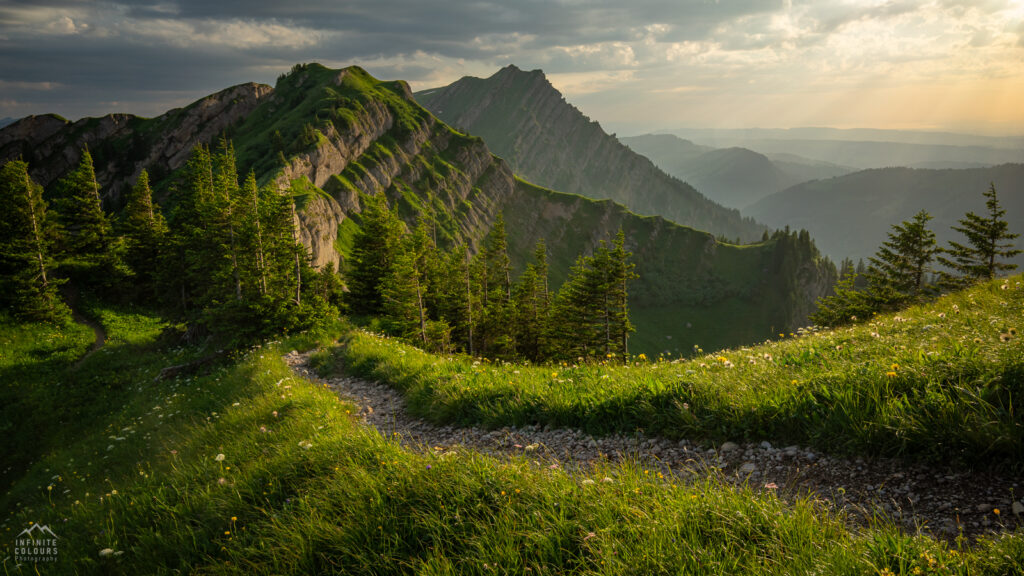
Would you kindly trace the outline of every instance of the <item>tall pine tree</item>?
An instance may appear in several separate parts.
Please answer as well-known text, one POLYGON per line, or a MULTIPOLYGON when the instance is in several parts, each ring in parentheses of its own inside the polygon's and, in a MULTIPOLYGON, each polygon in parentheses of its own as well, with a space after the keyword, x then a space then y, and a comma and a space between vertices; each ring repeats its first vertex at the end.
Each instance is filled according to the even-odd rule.
POLYGON ((916 301, 933 290, 926 283, 929 274, 933 271, 932 266, 937 250, 935 235, 927 226, 932 217, 923 210, 915 215, 913 219, 894 226, 887 239, 873 257, 869 258, 870 265, 867 272, 870 294, 882 308, 895 307, 916 301))
POLYGON ((383 279, 390 275, 391 269, 400 250, 400 244, 404 229, 404 225, 395 213, 390 209, 383 193, 362 197, 362 210, 360 214, 360 227, 354 237, 352 253, 348 261, 349 309, 355 314, 379 314, 382 309, 381 286, 383 279))
POLYGON ((954 226, 953 229, 963 234, 967 240, 967 245, 953 241, 949 241, 949 248, 942 250, 942 254, 948 254, 948 258, 941 254, 938 258, 939 262, 951 270, 941 273, 941 282, 944 286, 955 288, 964 286, 980 279, 991 279, 1000 273, 1016 269, 1017 265, 1002 261, 1021 253, 1020 249, 1015 248, 1013 240, 1019 237, 1019 233, 1010 233, 1008 223, 1005 219, 1006 211, 1000 206, 994 182, 985 193, 987 213, 984 217, 969 211, 960 222, 961 226, 954 226))
POLYGON ((126 245, 126 262, 135 274, 134 282, 138 290, 148 294, 154 294, 157 289, 161 251, 167 232, 167 226, 161 213, 153 201, 148 172, 143 169, 129 195, 124 214, 122 228, 126 245))
POLYGON ((0 302, 17 316, 25 319, 61 322, 67 319, 70 313, 57 294, 57 284, 52 275, 51 245, 49 232, 50 222, 47 216, 46 205, 42 197, 42 188, 33 182, 28 173, 28 165, 21 161, 11 161, 0 167, 0 203, 4 208, 0 213, 0 283, 5 287, 0 293, 0 302))

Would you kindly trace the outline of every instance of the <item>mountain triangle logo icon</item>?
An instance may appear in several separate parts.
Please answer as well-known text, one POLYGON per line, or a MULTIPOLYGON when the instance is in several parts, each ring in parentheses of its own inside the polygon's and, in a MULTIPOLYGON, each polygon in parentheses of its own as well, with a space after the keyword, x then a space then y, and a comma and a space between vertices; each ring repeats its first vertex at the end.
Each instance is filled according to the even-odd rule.
POLYGON ((58 557, 58 537, 48 525, 35 524, 23 530, 16 536, 14 550, 15 561, 19 563, 33 563, 56 562, 58 557))

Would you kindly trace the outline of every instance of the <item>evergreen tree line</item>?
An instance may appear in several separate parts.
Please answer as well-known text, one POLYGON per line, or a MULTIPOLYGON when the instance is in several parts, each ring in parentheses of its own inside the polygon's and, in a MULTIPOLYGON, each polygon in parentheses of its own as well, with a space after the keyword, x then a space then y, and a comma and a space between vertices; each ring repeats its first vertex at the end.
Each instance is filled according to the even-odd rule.
POLYGON ((546 245, 539 241, 524 272, 513 282, 503 216, 499 216, 475 256, 465 244, 443 251, 433 241, 427 222, 421 221, 410 233, 382 194, 364 197, 359 230, 355 237, 347 272, 349 310, 356 315, 380 316, 383 330, 427 349, 445 353, 459 351, 480 357, 542 361, 551 359, 625 357, 628 353, 628 335, 635 330, 629 320, 628 283, 636 277, 621 229, 612 242, 602 241, 591 255, 579 255, 565 284, 557 291, 550 290, 546 245))
POLYGON ((111 297, 126 299, 163 310, 172 318, 185 322, 191 341, 212 333, 240 343, 284 330, 304 329, 335 313, 342 286, 333 266, 316 272, 298 238, 294 196, 269 187, 260 188, 251 172, 240 182, 232 143, 222 138, 215 152, 202 145, 195 148, 175 187, 176 204, 166 221, 154 199, 147 172, 142 171, 129 194, 123 213, 117 219, 104 212, 91 156, 86 148, 77 167, 55 184, 51 197, 54 210, 50 211, 41 187, 31 181, 25 161, 10 161, 0 169, 0 201, 11 208, 0 220, 0 280, 12 288, 3 292, 2 305, 24 319, 60 322, 67 318, 68 310, 56 288, 68 280, 111 297))
POLYGON ((996 188, 993 183, 985 193, 987 214, 981 215, 969 211, 954 229, 965 237, 965 243, 951 241, 947 247, 937 246, 935 233, 927 227, 932 217, 923 209, 910 220, 895 226, 866 267, 862 261, 854 268, 852 261, 845 258, 840 267, 840 278, 833 295, 819 300, 819 308, 811 317, 812 321, 821 326, 834 326, 866 319, 879 312, 894 310, 927 300, 945 291, 956 290, 1016 269, 1017 265, 1003 261, 1021 253, 1012 243, 1020 234, 1010 232, 1003 208, 999 204, 996 188))

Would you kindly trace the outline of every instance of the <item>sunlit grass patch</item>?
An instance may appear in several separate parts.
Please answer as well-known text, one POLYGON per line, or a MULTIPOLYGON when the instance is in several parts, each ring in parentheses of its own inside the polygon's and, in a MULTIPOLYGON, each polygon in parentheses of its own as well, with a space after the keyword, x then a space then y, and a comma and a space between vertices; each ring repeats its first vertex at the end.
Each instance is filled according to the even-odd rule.
POLYGON ((414 413, 435 421, 492 426, 536 424, 577 427, 596 434, 641 430, 673 438, 766 440, 808 444, 838 452, 901 456, 986 465, 1017 465, 1024 460, 1024 344, 1016 334, 1024 322, 1024 290, 1020 276, 985 284, 897 314, 879 316, 857 327, 784 334, 763 344, 684 358, 661 356, 650 360, 606 358, 599 363, 587 362, 549 366, 524 366, 463 357, 439 357, 370 333, 353 330, 335 350, 339 360, 353 373, 392 384, 405 392, 414 413))

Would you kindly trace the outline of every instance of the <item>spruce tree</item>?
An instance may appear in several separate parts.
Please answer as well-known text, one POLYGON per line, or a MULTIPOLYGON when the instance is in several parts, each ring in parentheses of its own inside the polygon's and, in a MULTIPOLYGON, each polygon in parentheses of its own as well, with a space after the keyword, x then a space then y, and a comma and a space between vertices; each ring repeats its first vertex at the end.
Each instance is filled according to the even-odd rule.
POLYGON ((264 241, 264 227, 262 221, 266 207, 261 201, 261 194, 253 171, 250 171, 240 190, 240 195, 235 210, 240 223, 240 233, 241 254, 243 258, 243 276, 251 280, 247 283, 253 293, 252 298, 262 298, 266 296, 268 290, 266 257, 264 241))
POLYGON ((381 284, 381 297, 386 329, 393 334, 402 338, 413 341, 425 347, 428 343, 426 330, 427 314, 423 299, 423 277, 418 266, 419 255, 413 237, 405 237, 402 244, 381 284))
POLYGON ((499 214, 494 224, 484 240, 481 256, 483 267, 483 315, 479 340, 481 354, 502 357, 512 357, 517 353, 513 327, 514 319, 511 284, 510 260, 507 249, 507 239, 503 215, 499 214))
POLYGON ((1010 233, 1008 223, 1005 219, 1006 210, 1000 207, 994 182, 987 191, 983 193, 986 199, 987 216, 980 216, 970 211, 959 221, 961 225, 952 227, 967 238, 967 245, 951 241, 948 248, 942 250, 942 254, 949 254, 948 258, 942 255, 938 257, 939 262, 951 270, 942 272, 940 281, 945 287, 955 288, 963 286, 980 279, 991 279, 1000 273, 1016 269, 1017 265, 1000 261, 1021 254, 1021 249, 1016 249, 1013 240, 1019 237, 1019 233, 1010 233))
POLYGON ((639 277, 635 272, 635 264, 630 261, 632 254, 624 249, 625 237, 624 233, 620 228, 613 242, 609 257, 609 276, 607 284, 608 296, 606 300, 608 304, 609 332, 611 339, 608 344, 608 351, 614 350, 624 356, 628 354, 628 335, 636 330, 629 319, 628 296, 628 283, 639 277))
POLYGON ((388 206, 386 197, 381 193, 376 195, 363 197, 359 231, 354 235, 352 252, 348 261, 349 309, 355 314, 379 314, 382 308, 381 287, 382 280, 388 276, 399 251, 404 225, 398 217, 388 206))
POLYGON ((59 181, 57 185, 61 198, 58 204, 64 235, 64 249, 67 256, 83 260, 90 264, 96 264, 102 262, 110 249, 113 234, 109 219, 103 210, 99 186, 95 173, 93 160, 88 147, 84 147, 78 166, 59 181))
POLYGON ((148 172, 143 169, 129 195, 125 210, 122 228, 126 244, 126 262, 134 273, 136 286, 148 293, 155 293, 159 270, 160 254, 167 232, 167 226, 161 213, 153 201, 148 172))
POLYGON ((53 279, 50 234, 50 224, 42 194, 42 188, 33 182, 28 173, 28 165, 21 161, 11 161, 0 167, 0 205, 5 206, 0 212, 0 283, 5 287, 0 293, 0 302, 17 316, 25 319, 60 322, 67 319, 69 311, 57 294, 58 282, 53 279))
POLYGON ((603 326, 600 319, 603 315, 604 293, 599 286, 601 279, 594 272, 594 258, 580 255, 571 268, 569 277, 556 294, 552 307, 552 314, 548 335, 550 339, 551 353, 552 357, 569 358, 591 356, 604 348, 603 326))
POLYGON ((929 273, 933 271, 931 265, 935 257, 937 249, 934 233, 926 227, 932 216, 922 209, 912 220, 893 226, 893 230, 874 256, 869 259, 870 265, 867 273, 869 286, 868 290, 881 308, 894 307, 917 301, 932 290, 925 284, 929 273))

